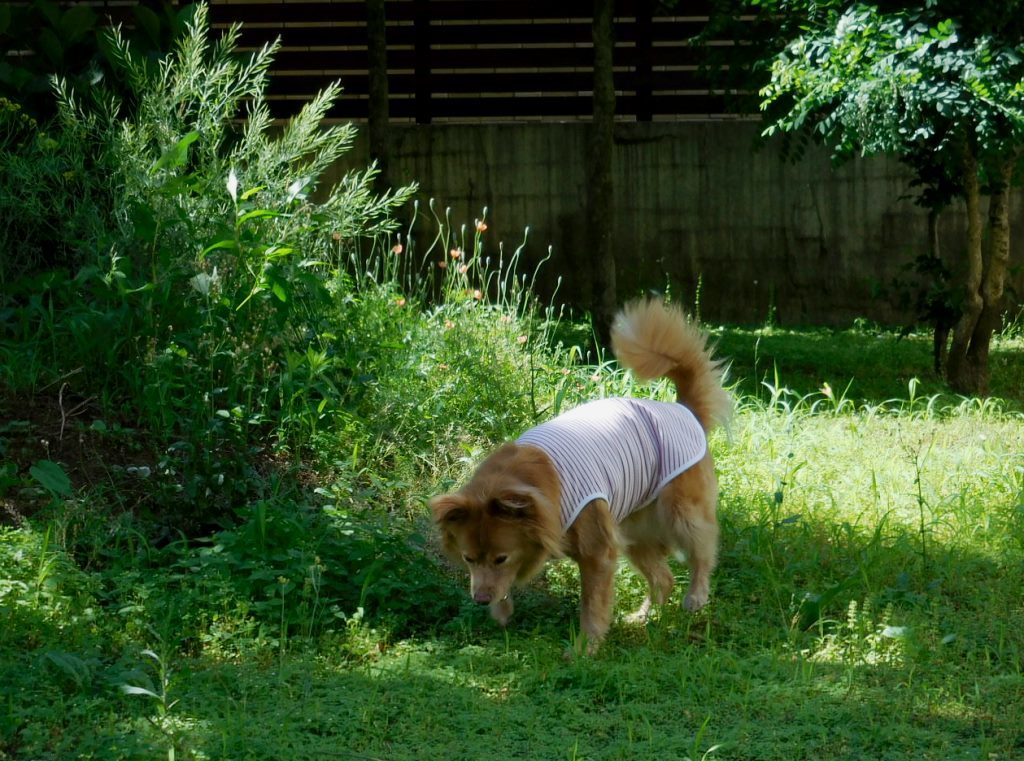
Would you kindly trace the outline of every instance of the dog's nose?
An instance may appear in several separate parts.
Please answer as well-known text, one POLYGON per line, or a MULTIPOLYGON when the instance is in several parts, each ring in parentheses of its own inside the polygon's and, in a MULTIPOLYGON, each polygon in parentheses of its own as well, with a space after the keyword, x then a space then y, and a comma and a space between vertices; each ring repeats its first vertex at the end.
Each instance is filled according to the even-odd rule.
POLYGON ((479 591, 474 593, 473 598, 475 602, 482 604, 486 604, 490 603, 492 599, 492 594, 485 592, 479 591))

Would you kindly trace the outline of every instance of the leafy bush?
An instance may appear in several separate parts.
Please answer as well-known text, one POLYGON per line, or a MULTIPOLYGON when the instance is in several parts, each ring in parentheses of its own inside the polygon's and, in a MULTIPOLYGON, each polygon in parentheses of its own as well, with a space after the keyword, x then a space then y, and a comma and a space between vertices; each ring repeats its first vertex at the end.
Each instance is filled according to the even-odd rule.
POLYGON ((73 375, 82 395, 101 394, 102 413, 151 432, 165 452, 155 469, 173 494, 178 488, 194 516, 221 510, 251 492, 254 472, 273 434, 300 454, 320 421, 338 413, 346 395, 344 371, 330 360, 339 328, 339 305, 347 296, 341 268, 360 239, 389 229, 391 212, 407 199, 412 187, 377 197, 370 191, 375 169, 350 173, 332 188, 320 188, 323 172, 351 147, 355 132, 351 124, 320 129, 320 123, 341 89, 335 84, 312 101, 280 132, 274 132, 263 95, 276 43, 269 44, 245 61, 237 54, 238 26, 211 45, 206 8, 200 5, 174 52, 155 67, 115 30, 110 37, 111 60, 129 92, 130 110, 119 98, 99 88, 80 93, 58 79, 59 140, 46 138, 12 116, 0 186, 19 189, 21 196, 0 194, 31 210, 11 232, 39 249, 18 249, 8 274, 36 273, 7 288, 2 313, 7 356, 32 355, 32 373, 7 374, 6 384, 31 390, 73 375), (33 185, 21 180, 42 168, 33 185), (244 128, 234 121, 245 113, 244 128))

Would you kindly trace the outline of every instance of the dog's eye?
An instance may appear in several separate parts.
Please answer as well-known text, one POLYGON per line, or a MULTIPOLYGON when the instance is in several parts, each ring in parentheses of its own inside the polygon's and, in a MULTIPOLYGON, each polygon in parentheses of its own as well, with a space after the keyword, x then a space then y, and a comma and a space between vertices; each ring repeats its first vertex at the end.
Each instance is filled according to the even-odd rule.
POLYGON ((466 563, 471 565, 475 564, 475 560, 469 556, 465 554, 463 554, 463 559, 466 563))
POLYGON ((508 557, 507 555, 500 555, 494 558, 494 565, 500 565, 507 561, 508 557))

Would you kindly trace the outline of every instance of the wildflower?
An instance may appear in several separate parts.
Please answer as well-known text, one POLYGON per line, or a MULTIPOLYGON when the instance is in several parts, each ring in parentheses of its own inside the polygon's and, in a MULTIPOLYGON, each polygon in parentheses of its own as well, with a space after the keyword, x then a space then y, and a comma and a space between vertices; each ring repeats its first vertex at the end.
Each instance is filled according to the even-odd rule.
POLYGON ((462 264, 458 269, 459 274, 466 274, 468 271, 468 265, 462 264))
POLYGON ((342 238, 341 232, 335 231, 331 234, 332 239, 336 242, 340 242, 342 238))
POLYGON ((454 328, 455 327, 455 323, 450 320, 446 319, 444 323, 444 326, 446 330, 450 330, 454 328))
POLYGON ((834 395, 829 383, 825 382, 822 387, 820 391, 822 395, 831 400, 834 399, 834 395))
POLYGON ((404 249, 403 250, 403 245, 399 242, 394 245, 391 250, 392 254, 398 255, 402 253, 404 249))
POLYGON ((508 324, 512 322, 512 318, 510 315, 504 314, 499 319, 500 322, 504 324, 508 324))
POLYGON ((439 268, 443 270, 446 269, 448 265, 446 261, 442 260, 437 262, 438 269, 439 268))
POLYGON ((450 255, 452 259, 457 260, 461 258, 463 254, 462 250, 459 248, 452 248, 450 251, 450 255))
POLYGON ((477 289, 473 291, 473 298, 477 300, 482 300, 483 296, 482 291, 478 289, 477 289))
POLYGON ((398 307, 404 307, 406 304, 406 300, 404 297, 400 297, 395 300, 395 305, 398 307))
POLYGON ((487 230, 488 226, 484 220, 476 220, 475 223, 477 232, 482 233, 487 230))
POLYGON ((516 339, 519 344, 525 344, 528 340, 528 336, 526 335, 521 335, 516 339))

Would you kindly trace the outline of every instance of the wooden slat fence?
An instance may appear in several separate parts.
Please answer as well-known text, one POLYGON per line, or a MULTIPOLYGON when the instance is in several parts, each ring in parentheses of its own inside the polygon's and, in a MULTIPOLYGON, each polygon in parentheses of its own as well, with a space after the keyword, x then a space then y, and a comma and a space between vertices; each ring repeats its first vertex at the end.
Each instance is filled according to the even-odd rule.
MULTIPOLYGON (((386 0, 389 103, 392 121, 421 123, 463 121, 578 120, 591 117, 591 3, 587 0, 386 0)), ((690 41, 704 30, 708 17, 707 2, 682 0, 670 10, 650 0, 620 0, 616 5, 614 64, 618 118, 640 121, 721 117, 751 111, 750 89, 729 92, 715 86, 715 73, 707 69, 708 51, 733 52, 739 64, 752 52, 732 39, 696 45, 690 41)), ((215 0, 210 8, 217 26, 243 21, 243 43, 254 48, 279 35, 283 46, 277 57, 269 96, 275 115, 288 116, 331 80, 340 79, 346 92, 330 116, 358 120, 366 118, 368 97, 366 7, 362 0, 328 0, 305 2, 215 0)))
MULTIPOLYGON (((591 114, 591 74, 593 51, 591 39, 591 0, 385 0, 390 116, 397 123, 533 120, 587 120, 591 114)), ((678 0, 668 8, 655 0, 620 0, 616 1, 614 68, 618 119, 639 121, 717 118, 756 111, 755 85, 723 85, 722 70, 742 71, 756 50, 733 39, 691 41, 708 26, 709 0, 678 0), (711 55, 719 66, 707 67, 711 55)), ((361 0, 211 0, 210 11, 215 30, 241 21, 243 49, 254 50, 278 36, 283 44, 275 60, 268 97, 274 116, 288 117, 331 81, 341 80, 345 92, 329 116, 341 120, 364 120, 368 111, 368 49, 366 3, 361 0)), ((86 4, 117 21, 131 23, 131 0, 93 0, 60 6, 86 4)))

